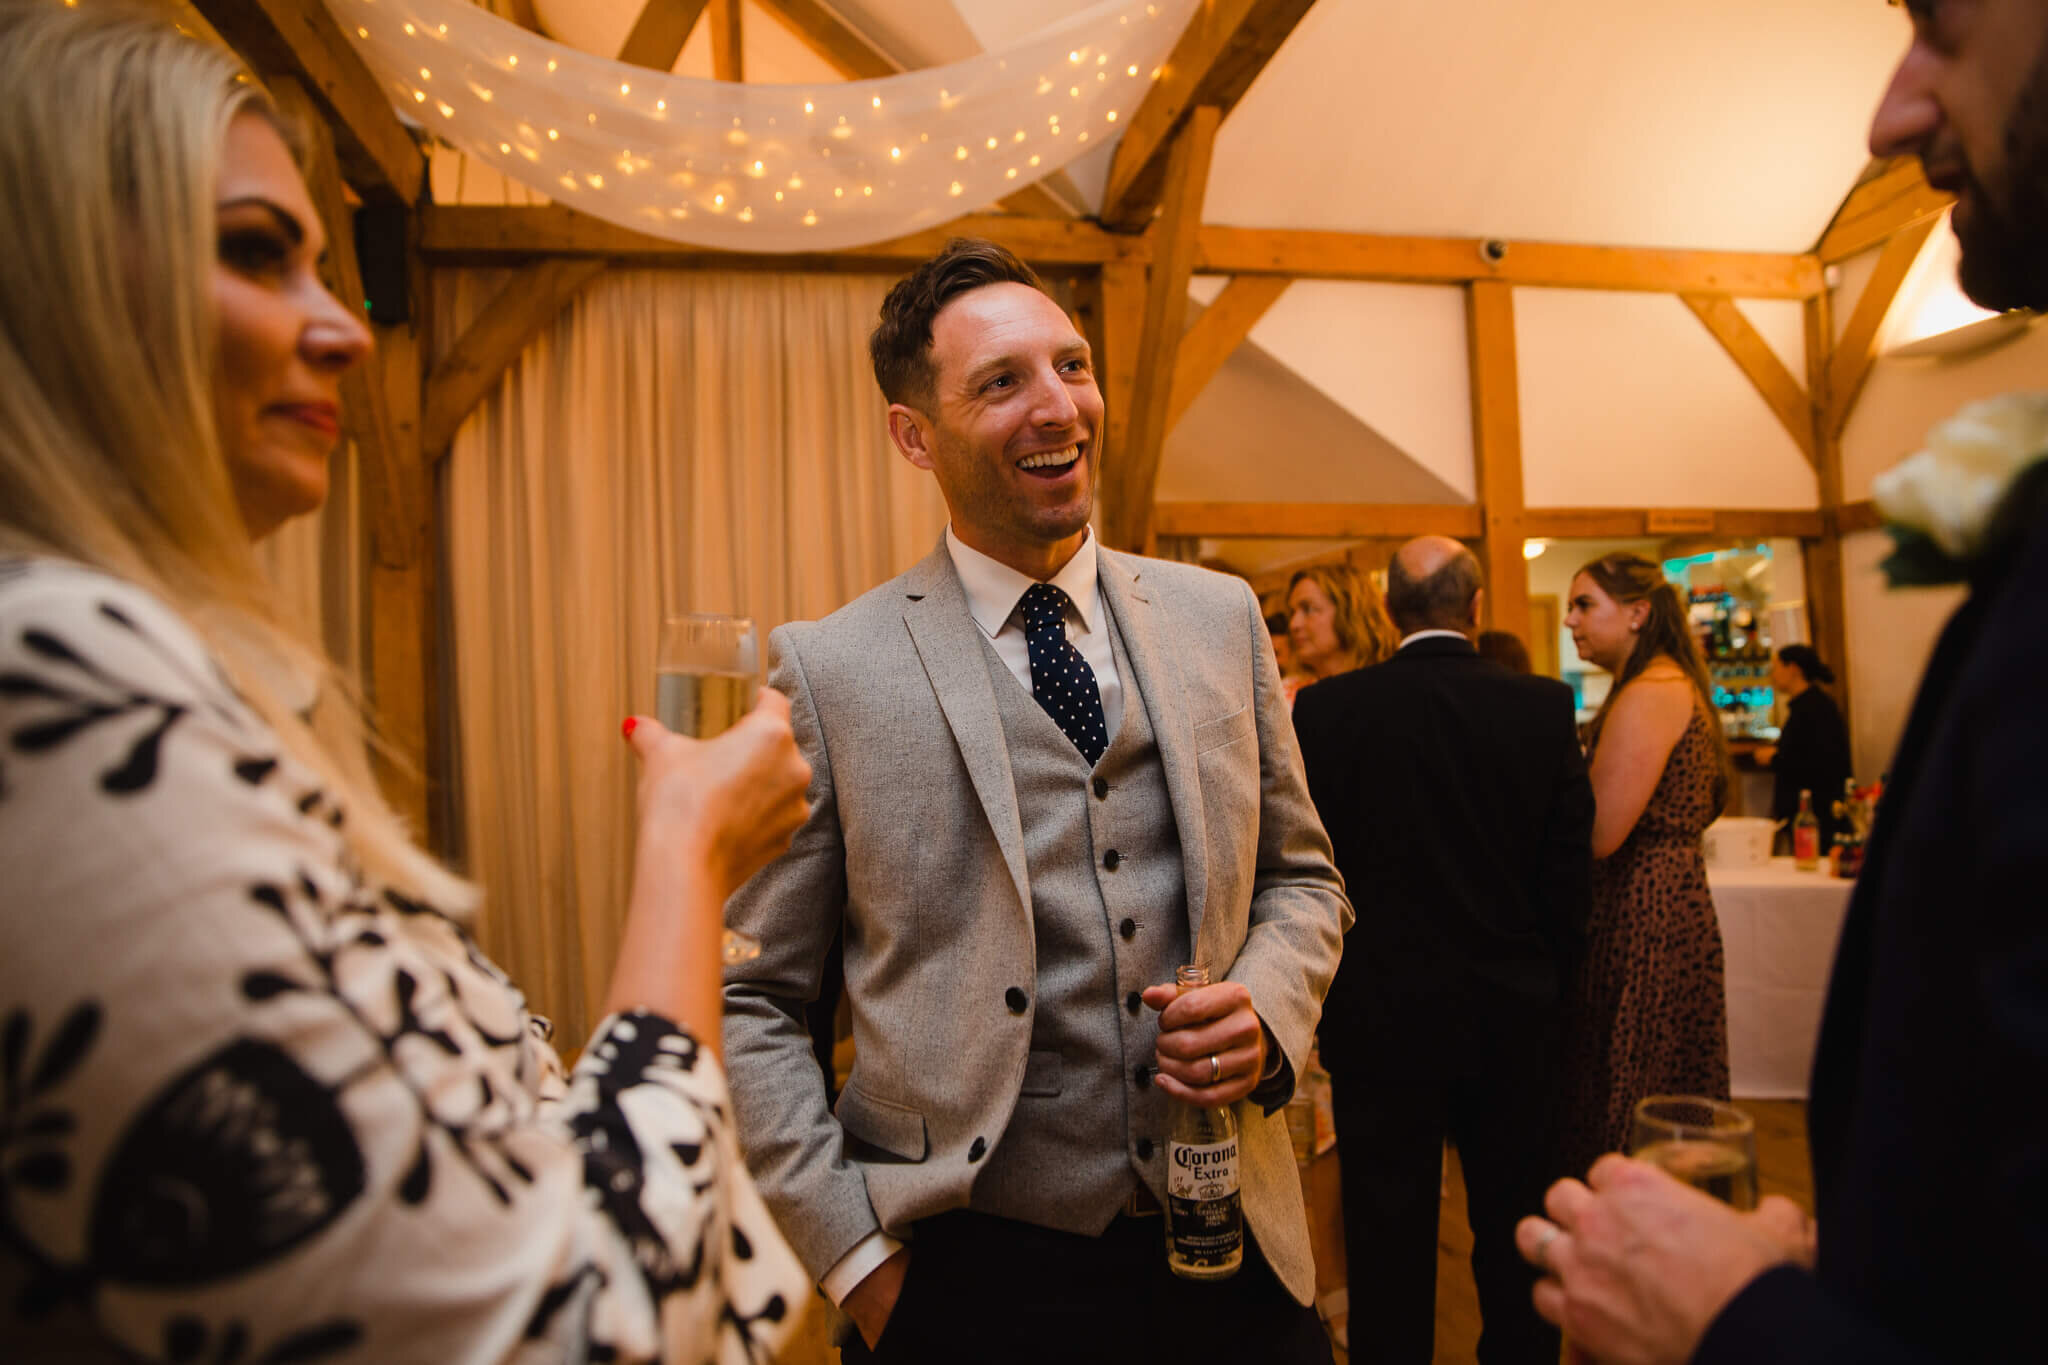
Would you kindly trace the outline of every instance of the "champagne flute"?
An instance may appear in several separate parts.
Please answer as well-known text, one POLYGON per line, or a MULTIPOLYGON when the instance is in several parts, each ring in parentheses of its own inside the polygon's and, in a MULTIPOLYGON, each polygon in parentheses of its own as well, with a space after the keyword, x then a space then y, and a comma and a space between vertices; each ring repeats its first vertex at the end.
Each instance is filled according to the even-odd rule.
MULTIPOLYGON (((754 623, 746 617, 711 614, 687 614, 664 619, 657 646, 656 716, 667 729, 702 740, 713 739, 737 722, 751 708, 757 685, 758 646, 754 623)), ((721 957, 729 965, 759 957, 762 945, 752 937, 726 927, 722 935, 721 957)))
POLYGON ((1758 1202, 1754 1121, 1750 1116, 1723 1101, 1695 1096, 1652 1096, 1635 1106, 1629 1142, 1629 1155, 1655 1165, 1684 1182, 1743 1211, 1753 1210, 1758 1202))

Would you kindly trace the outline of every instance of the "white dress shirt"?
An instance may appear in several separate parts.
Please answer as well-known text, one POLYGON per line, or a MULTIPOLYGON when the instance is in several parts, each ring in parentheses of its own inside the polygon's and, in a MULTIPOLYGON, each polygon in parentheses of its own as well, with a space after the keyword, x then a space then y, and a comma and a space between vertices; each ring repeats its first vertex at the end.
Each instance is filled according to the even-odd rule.
POLYGON ((1404 636, 1396 649, 1404 649, 1410 644, 1417 641, 1432 638, 1455 638, 1471 644, 1471 637, 1464 632, 1447 629, 1427 629, 1404 636))
MULTIPOLYGON (((1017 608, 1024 593, 1038 581, 962 543, 949 525, 944 541, 968 600, 970 611, 979 628, 1028 694, 1032 688, 1027 637, 1017 608)), ((1113 740, 1119 726, 1123 704, 1110 633, 1098 587, 1096 542, 1090 527, 1076 553, 1048 582, 1065 593, 1072 603, 1065 615, 1066 637, 1094 672, 1102 701, 1106 735, 1113 740)))
MULTIPOLYGON (((949 524, 944 541, 967 598, 971 616, 1001 659, 1028 694, 1032 687, 1027 640, 1018 607, 1023 595, 1037 581, 959 541, 949 524)), ((1090 528, 1080 548, 1049 581, 1071 599, 1065 615, 1066 638, 1084 658, 1095 675, 1103 708, 1106 734, 1113 740, 1122 717, 1122 690, 1097 579, 1097 546, 1090 528)), ((824 1276, 820 1286, 836 1305, 904 1244, 879 1230, 855 1245, 824 1276)))

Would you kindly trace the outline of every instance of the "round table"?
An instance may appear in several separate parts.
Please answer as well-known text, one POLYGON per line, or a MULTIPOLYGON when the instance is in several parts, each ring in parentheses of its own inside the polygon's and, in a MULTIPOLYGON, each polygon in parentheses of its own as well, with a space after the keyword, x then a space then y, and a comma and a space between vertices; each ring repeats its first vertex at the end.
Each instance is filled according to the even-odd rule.
POLYGON ((1708 881, 1724 941, 1732 1092, 1737 1097, 1778 1099, 1805 1098, 1826 989, 1842 922, 1854 883, 1828 875, 1825 860, 1817 871, 1799 871, 1791 858, 1781 857, 1757 867, 1708 867, 1708 881))

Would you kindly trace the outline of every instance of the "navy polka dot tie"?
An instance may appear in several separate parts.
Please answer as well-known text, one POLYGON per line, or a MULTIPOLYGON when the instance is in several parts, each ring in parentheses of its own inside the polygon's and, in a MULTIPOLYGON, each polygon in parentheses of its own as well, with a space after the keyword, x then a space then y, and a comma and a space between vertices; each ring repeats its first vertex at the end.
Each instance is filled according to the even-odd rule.
POLYGON ((1070 600, 1064 591, 1048 583, 1036 583, 1024 593, 1018 608, 1024 622, 1032 679, 1032 695, 1070 739, 1092 767, 1107 746, 1105 715, 1095 674, 1077 649, 1066 638, 1063 619, 1070 600))

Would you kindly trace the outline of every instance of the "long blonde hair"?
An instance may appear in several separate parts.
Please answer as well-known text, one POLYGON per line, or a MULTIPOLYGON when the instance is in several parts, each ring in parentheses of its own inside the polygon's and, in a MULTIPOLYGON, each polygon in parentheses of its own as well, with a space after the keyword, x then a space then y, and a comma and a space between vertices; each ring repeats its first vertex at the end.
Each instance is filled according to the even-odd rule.
POLYGON ((318 773, 349 805, 348 841, 369 874, 449 910, 467 909, 475 891, 418 848, 383 799, 368 766, 363 716, 323 653, 289 626, 259 566, 237 504, 214 418, 215 326, 206 288, 217 238, 215 192, 228 125, 244 111, 279 119, 265 91, 231 53, 137 10, 0 0, 0 331, 0 552, 60 557, 98 568, 160 596, 199 634, 288 752, 318 773), (278 689, 280 665, 318 670, 322 695, 309 723, 278 689))

